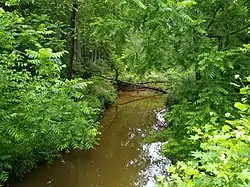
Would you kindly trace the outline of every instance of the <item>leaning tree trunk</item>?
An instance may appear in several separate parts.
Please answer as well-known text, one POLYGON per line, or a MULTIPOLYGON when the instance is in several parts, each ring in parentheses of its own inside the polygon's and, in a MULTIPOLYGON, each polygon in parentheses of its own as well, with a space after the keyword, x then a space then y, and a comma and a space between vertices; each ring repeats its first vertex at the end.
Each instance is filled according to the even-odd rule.
POLYGON ((71 30, 70 35, 70 46, 69 53, 68 70, 68 79, 70 80, 72 79, 73 69, 73 65, 75 49, 75 41, 76 25, 76 14, 78 6, 77 1, 78 0, 73 0, 72 13, 71 12, 70 27, 71 30))

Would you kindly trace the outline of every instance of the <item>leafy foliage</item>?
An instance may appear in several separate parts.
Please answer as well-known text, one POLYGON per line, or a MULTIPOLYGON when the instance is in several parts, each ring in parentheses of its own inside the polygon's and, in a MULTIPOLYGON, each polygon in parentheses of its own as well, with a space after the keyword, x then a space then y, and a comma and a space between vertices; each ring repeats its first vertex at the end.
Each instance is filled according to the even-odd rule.
POLYGON ((194 134, 189 139, 193 142, 197 142, 200 144, 201 150, 193 151, 191 152, 192 160, 183 162, 178 162, 176 166, 169 169, 172 174, 173 186, 250 186, 249 157, 250 151, 249 142, 250 136, 249 132, 250 128, 249 123, 250 125, 249 101, 245 98, 249 98, 249 87, 245 86, 241 91, 243 98, 241 102, 236 102, 234 106, 238 109, 239 117, 234 116, 229 113, 225 115, 229 118, 223 123, 219 123, 218 116, 215 114, 212 115, 208 123, 198 128, 194 128, 194 134))
POLYGON ((47 17, 35 15, 25 18, 17 12, 7 12, 0 8, 0 18, 1 22, 0 31, 0 41, 1 47, 0 62, 0 90, 1 94, 0 99, 0 115, 1 119, 0 128, 0 132, 1 136, 0 141, 0 183, 8 180, 8 173, 12 176, 21 176, 35 167, 42 161, 50 162, 62 151, 67 151, 71 149, 88 149, 95 145, 98 133, 98 125, 97 120, 103 105, 91 106, 95 103, 87 96, 90 92, 92 97, 100 102, 104 102, 100 97, 105 97, 105 102, 109 103, 113 102, 115 95, 115 90, 109 84, 97 93, 94 92, 92 86, 93 82, 84 80, 79 78, 70 81, 61 79, 60 75, 64 67, 62 62, 63 56, 67 52, 63 50, 64 45, 64 41, 59 39, 57 25, 50 23, 47 17), (110 89, 109 94, 105 89, 110 89))
MULTIPOLYGON (((238 79, 240 74, 243 78, 250 74, 249 59, 249 10, 250 6, 249 2, 244 0, 238 1, 226 1, 222 0, 214 1, 168 1, 142 1, 137 3, 140 8, 133 10, 137 16, 137 20, 133 26, 134 30, 128 33, 127 47, 123 51, 123 56, 129 69, 142 74, 148 71, 164 71, 168 72, 169 78, 169 93, 165 101, 170 110, 165 119, 172 125, 158 136, 168 142, 163 149, 163 153, 167 156, 173 159, 173 165, 178 161, 193 160, 193 167, 199 167, 199 159, 202 159, 202 154, 196 159, 193 158, 193 151, 204 151, 203 144, 201 141, 195 141, 189 137, 197 138, 200 133, 204 133, 205 124, 210 124, 212 130, 207 133, 209 137, 223 132, 223 128, 226 117, 229 113, 237 119, 241 118, 241 114, 234 109, 233 104, 240 100, 239 90, 241 85, 246 83, 242 79, 238 79), (234 83, 234 75, 238 82, 234 83)), ((205 181, 195 184, 197 186, 205 186, 211 184, 211 186, 218 186, 222 185, 215 182, 216 174, 210 172, 203 178, 211 181, 205 181), (210 179, 206 176, 210 174, 210 179), (211 183, 213 179, 215 183, 211 183)), ((177 185, 187 186, 192 183, 192 175, 185 175, 186 170, 181 169, 184 171, 180 175, 184 177, 182 181, 178 180, 177 185)), ((222 181, 224 186, 236 186, 243 183, 237 183, 238 178, 233 184, 234 179, 232 176, 229 183, 222 181)), ((247 162, 244 167, 239 165, 239 168, 233 168, 229 171, 230 175, 235 176, 240 168, 247 168, 247 162)), ((249 105, 237 103, 236 106, 242 110, 247 110, 249 105)), ((207 158, 219 159, 221 155, 211 153, 207 158)), ((238 139, 234 136, 230 135, 235 143, 238 139)), ((244 88, 241 92, 246 92, 246 88, 244 88)), ((217 141, 213 146, 219 144, 217 141)), ((249 131, 244 129, 245 133, 249 131)))

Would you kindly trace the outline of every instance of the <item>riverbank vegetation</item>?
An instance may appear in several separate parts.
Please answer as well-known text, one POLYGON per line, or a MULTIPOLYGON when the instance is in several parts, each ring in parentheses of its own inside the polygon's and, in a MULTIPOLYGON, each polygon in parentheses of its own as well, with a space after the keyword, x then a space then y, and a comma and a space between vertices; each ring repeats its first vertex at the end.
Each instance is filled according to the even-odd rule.
POLYGON ((66 48, 66 39, 62 37, 64 27, 62 22, 53 22, 51 16, 40 14, 38 11, 41 7, 33 12, 33 6, 39 6, 39 2, 11 1, 6 1, 0 9, 0 62, 0 90, 1 94, 0 101, 0 119, 1 117, 0 130, 1 135, 0 142, 0 183, 7 180, 8 176, 15 177, 21 177, 42 162, 52 162, 60 152, 64 152, 73 149, 88 149, 95 145, 98 133, 98 119, 103 109, 114 101, 116 97, 115 88, 108 82, 98 78, 82 79, 80 76, 73 79, 66 79, 64 72, 66 66, 64 58, 67 53, 66 48))
POLYGON ((168 141, 161 152, 167 157, 172 158, 173 165, 169 170, 168 182, 161 181, 159 186, 167 186, 169 182, 174 186, 250 186, 249 156, 250 152, 249 139, 250 121, 249 93, 250 57, 250 2, 246 0, 185 0, 181 1, 171 0, 148 1, 144 0, 108 0, 104 1, 56 0, 47 1, 39 0, 0 0, 0 67, 1 71, 0 78, 0 114, 1 118, 0 129, 0 181, 5 182, 9 176, 20 176, 37 166, 39 162, 52 160, 60 152, 74 148, 89 149, 96 143, 96 137, 99 133, 97 121, 102 109, 113 102, 115 98, 115 88, 110 84, 119 80, 132 83, 164 82, 167 86, 166 105, 170 108, 165 118, 171 125, 158 135, 162 141, 168 141))

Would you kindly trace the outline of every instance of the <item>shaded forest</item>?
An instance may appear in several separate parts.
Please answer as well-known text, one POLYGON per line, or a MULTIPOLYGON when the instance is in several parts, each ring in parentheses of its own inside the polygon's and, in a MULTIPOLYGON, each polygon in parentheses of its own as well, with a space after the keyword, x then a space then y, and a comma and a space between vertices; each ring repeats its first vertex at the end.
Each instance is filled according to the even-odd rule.
POLYGON ((116 100, 116 91, 123 83, 165 92, 165 103, 169 110, 164 118, 171 124, 166 130, 153 134, 153 139, 169 142, 162 148, 162 155, 172 159, 172 164, 167 181, 159 176, 159 186, 202 186, 206 187, 223 186, 241 187, 250 185, 250 87, 250 0, 157 0, 153 1, 139 0, 49 0, 0 0, 0 118, 0 184, 4 185, 8 179, 19 179, 43 162, 52 163, 60 153, 67 152, 73 149, 90 149, 97 144, 99 132, 98 120, 104 109, 116 100), (161 87, 157 83, 165 83, 161 87))

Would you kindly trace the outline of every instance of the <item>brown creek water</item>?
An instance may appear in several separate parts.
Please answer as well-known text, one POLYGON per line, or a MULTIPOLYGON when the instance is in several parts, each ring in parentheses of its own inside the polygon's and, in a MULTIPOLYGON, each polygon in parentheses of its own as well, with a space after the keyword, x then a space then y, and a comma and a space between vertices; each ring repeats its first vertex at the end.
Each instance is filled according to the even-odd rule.
POLYGON ((160 148, 161 144, 158 143, 149 145, 143 144, 142 140, 153 128, 157 121, 157 111, 160 111, 164 106, 164 102, 162 96, 153 92, 146 91, 120 92, 116 103, 105 111, 100 121, 102 128, 99 145, 93 149, 88 151, 74 151, 64 156, 51 165, 44 165, 36 169, 21 181, 11 185, 13 187, 140 187, 145 186, 150 187, 154 187, 154 175, 159 175, 163 171, 157 165, 157 159, 164 160, 162 166, 166 170, 166 164, 169 164, 169 161, 161 157, 158 152, 160 148), (156 157, 156 162, 149 159, 156 157))

